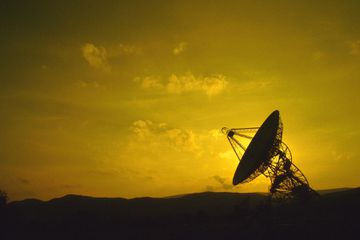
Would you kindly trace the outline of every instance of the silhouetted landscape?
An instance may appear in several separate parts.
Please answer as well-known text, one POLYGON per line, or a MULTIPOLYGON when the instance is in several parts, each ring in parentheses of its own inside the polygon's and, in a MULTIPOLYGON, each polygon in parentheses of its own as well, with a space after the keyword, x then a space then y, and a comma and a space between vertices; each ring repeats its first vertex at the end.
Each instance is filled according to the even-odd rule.
POLYGON ((76 0, 66 1, 36 0, 30 1, 0 0, 0 240, 15 240, 164 239, 168 240, 315 239, 360 239, 360 93, 360 0, 319 0, 313 1, 259 0, 196 1, 192 0, 151 1, 145 0, 76 0))
POLYGON ((249 239, 282 238, 309 239, 317 237, 335 239, 355 238, 360 224, 360 188, 352 189, 338 189, 319 191, 321 198, 315 201, 306 203, 271 203, 267 195, 259 193, 235 193, 205 192, 165 198, 136 198, 132 199, 116 198, 98 198, 74 195, 69 195, 47 201, 33 199, 11 202, 1 208, 1 239, 249 239))

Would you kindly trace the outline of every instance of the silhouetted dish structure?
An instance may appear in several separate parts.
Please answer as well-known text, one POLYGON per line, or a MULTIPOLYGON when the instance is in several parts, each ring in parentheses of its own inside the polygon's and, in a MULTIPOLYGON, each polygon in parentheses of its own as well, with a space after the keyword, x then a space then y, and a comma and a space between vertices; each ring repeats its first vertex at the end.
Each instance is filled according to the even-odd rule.
POLYGON ((315 191, 311 189, 307 180, 303 173, 293 164, 290 150, 286 144, 282 141, 283 125, 281 121, 279 110, 274 110, 259 128, 235 128, 229 129, 224 127, 222 131, 227 137, 237 157, 240 161, 235 172, 233 179, 233 185, 249 182, 262 174, 266 177, 270 178, 271 185, 269 190, 273 197, 282 198, 287 198, 308 199, 318 195, 315 191), (247 147, 242 143, 243 139, 251 140, 247 147), (252 138, 248 133, 256 130, 258 130, 252 138))
MULTIPOLYGON (((252 179, 265 171, 268 166, 271 159, 271 152, 276 144, 278 130, 280 125, 280 119, 279 112, 277 110, 271 113, 258 130, 244 153, 239 163, 234 175, 233 180, 233 184, 236 185, 243 182, 248 179, 252 179)), ((233 134, 230 130, 228 134, 233 134)))

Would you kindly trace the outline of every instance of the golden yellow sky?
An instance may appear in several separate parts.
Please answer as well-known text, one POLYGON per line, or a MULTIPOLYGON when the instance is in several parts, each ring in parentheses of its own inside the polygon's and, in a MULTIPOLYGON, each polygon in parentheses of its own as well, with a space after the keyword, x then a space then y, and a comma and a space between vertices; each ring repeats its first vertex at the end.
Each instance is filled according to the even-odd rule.
POLYGON ((303 172, 314 189, 360 186, 359 140, 360 38, 360 1, 128 1, 22 1, 4 0, 0 4, 0 188, 6 190, 12 200, 27 198, 48 199, 70 193, 98 196, 136 197, 141 196, 164 196, 203 191, 267 191, 270 180, 260 177, 251 183, 232 188, 231 180, 238 161, 225 137, 218 132, 223 127, 257 127, 274 109, 279 109, 284 125, 283 140, 291 147, 294 162, 303 172))

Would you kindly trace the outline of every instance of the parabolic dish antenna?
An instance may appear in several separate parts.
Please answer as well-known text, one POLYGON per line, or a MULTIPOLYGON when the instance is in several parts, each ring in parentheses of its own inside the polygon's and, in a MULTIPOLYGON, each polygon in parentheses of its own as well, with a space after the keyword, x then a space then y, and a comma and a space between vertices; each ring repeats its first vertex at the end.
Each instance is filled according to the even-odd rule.
POLYGON ((317 195, 315 191, 311 189, 307 180, 303 173, 292 163, 292 158, 290 150, 282 140, 283 125, 282 124, 279 111, 275 110, 268 117, 260 127, 244 128, 235 128, 229 129, 224 127, 222 131, 226 136, 240 161, 233 177, 233 185, 252 181, 261 174, 269 178, 271 182, 270 191, 273 197, 280 198, 308 198, 317 195), (250 143, 246 147, 243 140, 250 140, 250 143), (250 135, 256 131, 255 135, 250 135))

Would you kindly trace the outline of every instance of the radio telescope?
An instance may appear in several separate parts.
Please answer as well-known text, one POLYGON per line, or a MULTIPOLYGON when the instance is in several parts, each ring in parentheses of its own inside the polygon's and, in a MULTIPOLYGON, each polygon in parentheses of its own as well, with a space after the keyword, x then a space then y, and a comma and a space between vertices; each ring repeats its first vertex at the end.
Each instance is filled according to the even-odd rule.
POLYGON ((299 170, 292 161, 292 156, 289 148, 282 140, 283 125, 281 121, 279 110, 274 110, 260 127, 246 128, 222 128, 222 132, 226 135, 237 157, 240 161, 233 177, 233 185, 250 182, 261 174, 269 178, 271 182, 270 191, 272 197, 282 199, 309 199, 318 194, 312 189, 311 189, 307 180, 303 173, 299 170), (245 144, 246 140, 249 142, 247 148, 245 144))

